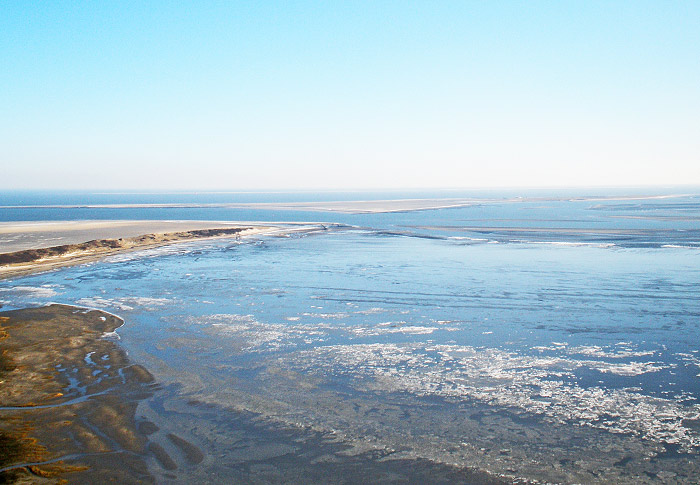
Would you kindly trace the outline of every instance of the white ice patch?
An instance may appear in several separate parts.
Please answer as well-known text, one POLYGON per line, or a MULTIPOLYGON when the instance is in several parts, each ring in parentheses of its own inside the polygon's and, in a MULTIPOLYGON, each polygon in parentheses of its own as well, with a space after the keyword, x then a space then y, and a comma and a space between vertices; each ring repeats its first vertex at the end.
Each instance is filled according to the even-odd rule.
POLYGON ((292 354, 283 359, 288 368, 320 377, 331 375, 352 377, 361 390, 392 392, 408 392, 421 396, 438 396, 450 399, 472 399, 500 407, 513 407, 542 416, 555 423, 571 423, 640 436, 646 439, 678 444, 685 450, 700 446, 700 434, 682 424, 685 419, 696 419, 700 414, 700 405, 685 406, 673 400, 641 394, 638 389, 608 389, 600 387, 581 387, 570 379, 577 368, 594 365, 600 371, 629 375, 655 371, 662 367, 652 363, 610 364, 559 357, 543 357, 523 355, 498 349, 450 345, 402 344, 359 344, 325 346, 292 354))
POLYGON ((417 335, 426 334, 430 334, 439 329, 438 327, 413 326, 411 325, 401 325, 405 322, 398 322, 398 325, 387 321, 387 324, 380 324, 375 327, 352 327, 347 330, 354 335, 363 337, 368 336, 374 336, 392 334, 412 334, 417 335), (389 323, 393 326, 388 326, 389 323))
POLYGON ((367 310, 362 310, 354 312, 357 314, 368 315, 381 313, 389 311, 387 310, 382 308, 374 307, 376 308, 371 308, 367 310))
MULTIPOLYGON (((696 353, 695 355, 687 353, 677 353, 675 354, 680 360, 684 362, 686 366, 690 365, 698 367, 700 370, 700 359, 697 354, 698 351, 692 351, 696 353)), ((700 373, 698 373, 696 377, 700 377, 700 373)))
POLYGON ((606 362, 592 361, 580 361, 580 364, 603 373, 609 373, 624 376, 635 376, 647 373, 654 372, 673 367, 672 365, 668 365, 651 362, 610 363, 606 362))
POLYGON ((20 297, 41 298, 50 298, 56 296, 57 292, 49 285, 39 287, 25 286, 15 286, 7 288, 0 288, 0 292, 11 295, 20 297))
MULTIPOLYGON (((343 312, 329 313, 311 313, 307 312, 302 314, 304 316, 313 318, 328 319, 344 319, 349 317, 349 314, 343 312)), ((319 307, 311 307, 314 308, 321 308, 319 307)))
POLYGON ((123 297, 114 299, 98 297, 90 297, 88 298, 82 298, 76 301, 76 304, 96 308, 103 308, 107 307, 125 311, 133 310, 139 308, 149 310, 155 309, 171 303, 171 299, 161 298, 137 297, 123 297))
POLYGON ((133 307, 119 302, 118 300, 98 297, 90 297, 88 298, 82 298, 76 301, 76 304, 96 308, 112 308, 118 310, 124 311, 133 310, 133 307))
POLYGON ((575 354, 604 358, 619 358, 642 357, 654 355, 654 351, 640 351, 632 350, 628 344, 619 342, 618 347, 624 345, 629 348, 615 348, 611 349, 593 345, 584 346, 584 345, 568 348, 567 353, 571 355, 577 355, 575 354))
POLYGON ((258 322, 252 315, 221 314, 204 317, 191 318, 191 323, 210 326, 217 334, 234 336, 237 341, 243 342, 243 350, 252 352, 275 351, 295 346, 301 343, 319 343, 326 336, 329 325, 309 324, 283 324, 258 322))

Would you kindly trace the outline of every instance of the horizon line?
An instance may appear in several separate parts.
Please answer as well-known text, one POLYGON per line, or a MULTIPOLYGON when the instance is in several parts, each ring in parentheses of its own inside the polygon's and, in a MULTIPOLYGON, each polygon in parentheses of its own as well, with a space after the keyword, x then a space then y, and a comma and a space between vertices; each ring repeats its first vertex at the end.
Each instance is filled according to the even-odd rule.
POLYGON ((336 188, 332 187, 276 188, 198 188, 194 187, 160 188, 130 188, 126 187, 110 189, 97 187, 93 188, 74 188, 18 187, 0 188, 0 190, 11 192, 62 192, 91 193, 97 195, 111 195, 128 194, 133 195, 144 194, 192 194, 201 193, 218 194, 255 193, 265 194, 284 193, 314 193, 322 192, 326 193, 359 192, 388 192, 407 191, 411 192, 430 191, 473 191, 482 190, 486 191, 509 190, 564 190, 609 189, 613 190, 658 189, 664 189, 683 188, 700 190, 700 183, 677 184, 640 184, 620 185, 612 184, 590 185, 554 185, 488 186, 436 187, 424 186, 388 187, 358 187, 336 188))

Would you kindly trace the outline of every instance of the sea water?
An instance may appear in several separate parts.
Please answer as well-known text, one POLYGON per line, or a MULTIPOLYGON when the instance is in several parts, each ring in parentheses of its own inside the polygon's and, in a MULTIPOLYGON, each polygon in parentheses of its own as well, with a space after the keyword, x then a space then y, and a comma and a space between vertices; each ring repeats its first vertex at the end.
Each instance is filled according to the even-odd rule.
MULTIPOLYGON (((313 213, 307 215, 344 224, 294 236, 196 242, 114 256, 100 262, 2 282, 0 300, 9 308, 57 302, 100 308, 121 315, 127 323, 117 331, 131 358, 150 370, 162 387, 138 409, 140 414, 197 444, 207 455, 201 465, 178 470, 171 478, 182 481, 262 480, 285 481, 342 472, 347 480, 362 480, 361 469, 387 474, 389 463, 401 463, 404 470, 441 464, 478 468, 506 476, 554 482, 694 482, 700 480, 700 254, 697 235, 698 198, 690 197, 628 201, 556 200, 483 204, 472 207, 397 214, 352 215, 313 213)), ((285 211, 285 221, 306 216, 285 211)))

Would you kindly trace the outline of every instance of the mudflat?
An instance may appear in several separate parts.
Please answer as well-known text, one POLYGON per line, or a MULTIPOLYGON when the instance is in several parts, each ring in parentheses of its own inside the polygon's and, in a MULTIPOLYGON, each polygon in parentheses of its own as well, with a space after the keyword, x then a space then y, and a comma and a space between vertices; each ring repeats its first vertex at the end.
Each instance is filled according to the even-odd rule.
POLYGON ((133 364, 117 343, 104 337, 123 324, 121 319, 108 313, 65 305, 54 304, 44 307, 0 312, 0 483, 97 483, 103 481, 122 483, 148 483, 154 481, 148 471, 149 433, 159 428, 154 424, 135 417, 138 402, 152 395, 155 385, 151 374, 141 366, 133 364))

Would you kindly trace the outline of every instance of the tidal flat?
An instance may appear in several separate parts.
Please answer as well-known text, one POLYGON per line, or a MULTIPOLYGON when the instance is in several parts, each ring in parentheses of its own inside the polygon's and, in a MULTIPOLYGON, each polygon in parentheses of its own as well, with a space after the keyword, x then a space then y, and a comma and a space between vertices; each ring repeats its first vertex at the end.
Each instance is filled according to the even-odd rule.
POLYGON ((203 240, 110 255, 96 262, 0 281, 0 301, 7 309, 38 308, 56 301, 83 309, 95 308, 118 315, 125 323, 106 338, 127 353, 129 361, 148 370, 154 382, 136 406, 132 417, 148 441, 139 456, 150 480, 162 483, 250 482, 293 483, 305 482, 594 483, 696 483, 700 478, 700 351, 698 347, 700 253, 691 219, 700 208, 696 199, 590 200, 539 200, 397 213, 332 215, 339 223, 301 223, 296 230, 254 235, 250 238, 203 240))
POLYGON ((394 459, 390 453, 375 450, 346 454, 350 447, 318 431, 271 426, 255 414, 229 411, 191 400, 186 403, 187 414, 226 435, 225 441, 235 443, 224 461, 206 455, 198 446, 172 432, 167 420, 180 418, 177 410, 165 403, 151 374, 144 368, 131 362, 113 338, 123 321, 110 313, 66 305, 53 304, 37 308, 0 312, 0 469, 1 483, 94 483, 104 481, 123 483, 154 483, 158 481, 189 481, 193 476, 202 481, 229 479, 254 482, 267 481, 291 483, 309 479, 328 483, 405 481, 417 479, 448 483, 505 483, 483 472, 435 463, 425 459, 394 459), (154 423, 138 413, 139 403, 152 398, 151 407, 160 408, 154 423))
POLYGON ((696 255, 680 249, 613 249, 597 246, 466 244, 461 240, 415 238, 347 228, 235 241, 201 241, 107 257, 104 261, 7 281, 0 293, 7 305, 32 306, 58 300, 83 307, 95 307, 119 314, 127 322, 117 332, 129 358, 150 371, 159 387, 139 403, 135 417, 158 426, 144 460, 156 481, 220 481, 239 477, 243 481, 296 482, 315 476, 317 481, 418 481, 423 475, 463 483, 531 482, 580 483, 690 483, 700 476, 698 446, 700 437, 697 377, 700 366, 695 341, 698 308, 696 255), (169 435, 179 436, 201 452, 183 451, 169 435))
POLYGON ((104 480, 126 483, 144 483, 152 481, 144 457, 149 444, 148 436, 140 431, 152 423, 136 419, 135 412, 139 401, 151 396, 156 387, 151 375, 146 369, 129 361, 123 349, 113 341, 102 337, 124 324, 119 318, 104 312, 63 305, 51 305, 37 308, 0 312, 0 380, 0 480, 7 483, 91 483, 104 480))

